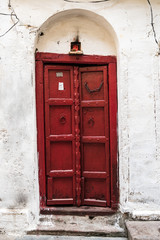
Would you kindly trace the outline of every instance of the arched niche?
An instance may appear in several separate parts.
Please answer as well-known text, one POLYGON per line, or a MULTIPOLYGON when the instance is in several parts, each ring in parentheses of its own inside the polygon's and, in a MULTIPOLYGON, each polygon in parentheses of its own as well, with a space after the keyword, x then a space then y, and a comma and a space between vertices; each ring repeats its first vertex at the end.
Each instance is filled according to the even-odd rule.
POLYGON ((82 50, 84 54, 93 55, 116 55, 116 36, 113 29, 109 23, 102 17, 92 12, 86 10, 78 9, 73 9, 71 10, 67 10, 56 14, 48 19, 39 29, 36 41, 36 48, 38 52, 63 53, 68 54, 70 50, 70 43, 74 41, 78 34, 79 40, 81 43, 82 50))
MULTIPOLYGON (((118 194, 117 155, 117 96, 116 63, 116 36, 112 28, 104 18, 92 12, 84 10, 77 9, 62 12, 55 15, 48 19, 41 27, 38 34, 36 47, 38 51, 36 55, 36 88, 37 110, 37 138, 39 157, 39 167, 41 174, 39 175, 40 195, 40 199, 41 212, 46 211, 46 206, 49 212, 53 210, 47 206, 57 204, 66 204, 65 198, 63 202, 59 199, 57 203, 58 196, 54 197, 52 193, 53 188, 53 178, 52 173, 55 174, 54 169, 48 168, 52 175, 46 175, 45 166, 51 166, 50 159, 46 156, 51 156, 49 145, 46 144, 46 137, 52 142, 50 131, 46 134, 45 129, 50 129, 49 124, 54 125, 50 121, 46 120, 50 118, 48 114, 50 110, 46 110, 51 105, 61 106, 65 101, 60 93, 60 98, 53 96, 47 95, 47 89, 53 89, 57 92, 72 88, 70 91, 72 93, 66 103, 69 107, 73 105, 72 112, 72 119, 77 119, 77 116, 81 119, 79 108, 80 94, 79 82, 83 82, 79 78, 81 70, 88 71, 90 80, 97 83, 97 75, 92 73, 100 73, 103 78, 100 83, 93 88, 94 92, 99 91, 104 83, 105 87, 104 92, 105 96, 95 104, 102 104, 101 109, 108 104, 104 109, 106 118, 102 113, 102 126, 109 126, 108 137, 104 136, 108 145, 103 145, 104 138, 102 143, 104 151, 108 151, 109 155, 104 154, 103 174, 107 168, 107 175, 103 175, 103 187, 101 186, 101 193, 106 199, 102 202, 96 202, 97 206, 106 206, 114 211, 118 209, 118 203, 119 199, 118 194), (69 56, 70 47, 70 43, 74 41, 78 34, 84 55, 80 56, 69 56), (65 82, 63 73, 70 70, 68 84, 65 82), (54 87, 46 84, 51 81, 54 82, 54 87), (48 73, 53 70, 53 76, 48 73), (105 104, 103 99, 108 99, 105 104), (108 118, 108 123, 103 121, 108 118), (45 96, 49 96, 48 100, 45 96), (48 154, 43 154, 48 151, 48 154), (77 95, 76 101, 74 100, 77 95), (77 115, 75 114, 77 110, 77 115), (109 178, 110 180, 105 180, 109 178)), ((81 198, 83 190, 80 186, 82 180, 80 170, 82 163, 78 157, 74 157, 71 179, 77 178, 76 183, 65 188, 71 190, 71 198, 67 199, 67 203, 76 206, 84 205, 83 201, 89 201, 81 198)), ((75 149, 78 144, 70 144, 74 155, 76 150, 76 156, 83 155, 81 148, 75 149)), ((71 131, 73 136, 76 132, 80 132, 80 124, 77 124, 71 131)), ((77 143, 82 144, 78 137, 71 140, 76 139, 77 143)), ((94 106, 95 102, 91 101, 93 105, 97 111, 100 109, 94 106)), ((59 114, 57 118, 54 116, 52 119, 59 119, 59 114)), ((76 120, 71 122, 76 125, 76 120)), ((106 130, 103 131, 106 135, 106 130)), ((91 91, 86 90, 90 93, 91 91)))

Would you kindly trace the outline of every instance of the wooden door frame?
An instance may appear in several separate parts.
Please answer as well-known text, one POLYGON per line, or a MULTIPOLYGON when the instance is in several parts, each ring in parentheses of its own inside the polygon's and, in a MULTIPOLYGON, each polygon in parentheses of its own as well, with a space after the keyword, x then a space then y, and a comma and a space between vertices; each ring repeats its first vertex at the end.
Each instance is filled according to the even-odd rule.
POLYGON ((37 52, 35 57, 36 59, 36 97, 37 135, 37 145, 39 168, 39 179, 40 201, 40 210, 42 211, 46 209, 46 185, 45 164, 45 140, 44 117, 44 66, 47 64, 67 64, 90 65, 108 65, 108 74, 109 96, 109 112, 110 146, 110 150, 111 188, 111 209, 114 211, 118 210, 119 196, 118 167, 117 146, 117 76, 116 61, 116 57, 114 56, 78 55, 59 54, 49 53, 45 53, 37 52))

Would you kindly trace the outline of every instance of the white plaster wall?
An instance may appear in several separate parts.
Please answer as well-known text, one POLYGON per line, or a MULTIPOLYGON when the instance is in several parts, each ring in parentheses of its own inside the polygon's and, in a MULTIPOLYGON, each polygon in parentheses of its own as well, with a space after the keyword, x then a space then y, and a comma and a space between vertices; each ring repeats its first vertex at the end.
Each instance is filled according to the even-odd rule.
MULTIPOLYGON (((69 53, 69 43, 73 38, 78 28, 84 54, 117 55, 118 63, 118 125, 119 159, 120 201, 120 208, 122 212, 130 212, 135 217, 160 219, 160 109, 160 83, 159 78, 160 58, 157 54, 158 50, 153 34, 151 26, 150 10, 147 0, 113 0, 103 3, 89 3, 81 1, 77 3, 60 0, 34 0, 11 0, 8 8, 8 0, 2 0, 0 12, 10 14, 14 10, 19 20, 15 27, 6 34, 0 37, 0 162, 0 231, 21 231, 35 228, 39 217, 38 160, 37 156, 36 135, 35 88, 34 54, 37 47, 39 51, 69 53), (44 35, 39 37, 40 31, 44 31, 44 35), (71 9, 77 9, 72 15, 71 9)), ((160 0, 151 0, 153 9, 156 35, 160 41, 160 0)), ((0 36, 17 21, 15 16, 0 15, 0 36)))

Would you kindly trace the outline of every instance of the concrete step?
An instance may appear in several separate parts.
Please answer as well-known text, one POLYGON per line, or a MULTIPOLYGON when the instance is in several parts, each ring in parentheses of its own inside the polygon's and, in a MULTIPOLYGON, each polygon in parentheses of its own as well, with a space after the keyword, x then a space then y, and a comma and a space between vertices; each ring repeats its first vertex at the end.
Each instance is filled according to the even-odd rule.
POLYGON ((31 235, 33 236, 26 236, 14 239, 17 240, 127 240, 127 238, 118 238, 106 237, 108 238, 104 237, 86 237, 82 236, 84 237, 80 236, 35 236, 31 235))
POLYGON ((160 240, 160 221, 127 221, 126 224, 128 230, 128 234, 129 240, 160 240))
POLYGON ((115 215, 109 216, 74 216, 66 215, 68 216, 58 215, 42 215, 40 218, 39 223, 36 229, 27 233, 30 235, 55 235, 86 236, 117 237, 124 237, 127 235, 126 234, 123 221, 119 215, 113 214, 115 215))

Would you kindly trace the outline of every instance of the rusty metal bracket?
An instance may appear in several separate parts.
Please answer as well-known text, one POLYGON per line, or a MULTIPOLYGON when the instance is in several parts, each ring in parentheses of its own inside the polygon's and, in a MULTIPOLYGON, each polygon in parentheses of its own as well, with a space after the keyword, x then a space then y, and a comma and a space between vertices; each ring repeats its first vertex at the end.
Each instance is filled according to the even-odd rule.
POLYGON ((100 88, 94 89, 91 90, 88 85, 86 81, 84 85, 86 86, 85 87, 89 93, 98 92, 99 92, 103 85, 103 81, 102 81, 99 87, 100 88))

